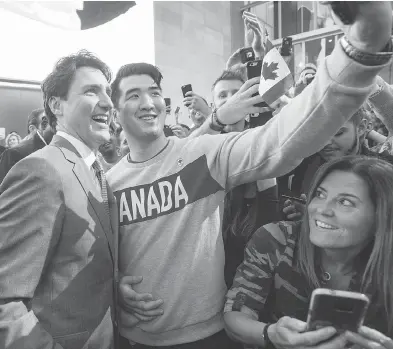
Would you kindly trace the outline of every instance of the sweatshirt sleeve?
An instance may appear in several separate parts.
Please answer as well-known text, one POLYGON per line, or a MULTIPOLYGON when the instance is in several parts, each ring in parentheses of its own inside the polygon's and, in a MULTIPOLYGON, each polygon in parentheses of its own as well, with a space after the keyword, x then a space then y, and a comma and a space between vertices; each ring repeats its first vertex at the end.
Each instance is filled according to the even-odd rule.
POLYGON ((374 66, 365 66, 349 58, 338 42, 331 55, 322 62, 313 81, 300 95, 293 99, 273 118, 265 125, 237 134, 230 134, 224 137, 206 135, 204 140, 207 144, 206 155, 211 157, 212 174, 228 190, 235 186, 268 178, 280 177, 298 166, 303 159, 319 151, 339 129, 362 105, 370 93, 374 85, 377 74, 386 65, 374 66))

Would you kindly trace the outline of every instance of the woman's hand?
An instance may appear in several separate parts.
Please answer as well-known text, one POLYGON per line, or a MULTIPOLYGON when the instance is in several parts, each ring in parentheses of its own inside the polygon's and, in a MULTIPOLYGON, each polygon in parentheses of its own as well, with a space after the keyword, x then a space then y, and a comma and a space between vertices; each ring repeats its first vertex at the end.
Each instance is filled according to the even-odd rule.
POLYGON ((378 331, 365 326, 362 326, 357 333, 352 332, 348 331, 345 333, 347 341, 354 344, 351 348, 374 349, 379 349, 377 348, 386 349, 393 349, 393 340, 378 331))
POLYGON ((304 322, 291 317, 283 316, 279 321, 268 328, 268 334, 270 339, 274 346, 278 349, 297 348, 295 349, 306 348, 331 349, 337 349, 344 348, 346 343, 345 334, 332 338, 337 332, 333 327, 327 327, 313 331, 307 331, 307 324, 304 322))

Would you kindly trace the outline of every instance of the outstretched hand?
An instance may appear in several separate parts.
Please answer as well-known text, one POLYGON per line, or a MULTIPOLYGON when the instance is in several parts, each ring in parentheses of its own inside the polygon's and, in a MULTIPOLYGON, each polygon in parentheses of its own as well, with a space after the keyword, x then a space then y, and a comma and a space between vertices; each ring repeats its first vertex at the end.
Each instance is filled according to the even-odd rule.
MULTIPOLYGON (((344 24, 332 10, 332 16, 336 24, 340 26, 348 38, 349 42, 357 49, 365 52, 374 53, 382 51, 390 39, 392 27, 392 7, 390 2, 382 1, 363 1, 350 3, 354 6, 356 6, 356 16, 354 22, 349 25, 344 24)), ((332 2, 327 1, 322 2, 327 5, 332 2)))
POLYGON ((217 111, 217 116, 219 121, 225 124, 234 124, 245 118, 249 114, 256 114, 264 112, 266 109, 266 107, 256 107, 255 104, 262 103, 263 99, 258 92, 259 87, 260 77, 256 77, 246 81, 239 90, 232 97, 227 100, 225 104, 220 107, 217 111))

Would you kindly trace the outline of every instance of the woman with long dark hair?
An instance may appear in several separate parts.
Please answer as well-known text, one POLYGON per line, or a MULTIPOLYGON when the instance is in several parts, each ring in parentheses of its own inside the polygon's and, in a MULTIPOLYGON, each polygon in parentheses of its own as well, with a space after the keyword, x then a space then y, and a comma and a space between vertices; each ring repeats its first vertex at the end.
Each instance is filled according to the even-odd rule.
POLYGON ((277 348, 307 347, 321 345, 333 349, 356 344, 367 349, 377 345, 381 348, 392 349, 393 345, 393 260, 392 252, 393 240, 393 165, 380 159, 356 156, 348 156, 325 164, 318 171, 312 182, 302 222, 281 222, 269 224, 259 229, 253 236, 247 246, 243 263, 238 268, 232 288, 228 291, 224 317, 227 331, 234 339, 250 345, 265 346, 270 342, 277 348), (365 293, 371 300, 364 322, 358 333, 347 332, 337 335, 335 328, 326 327, 315 331, 306 331, 306 320, 311 292, 319 287, 365 293))

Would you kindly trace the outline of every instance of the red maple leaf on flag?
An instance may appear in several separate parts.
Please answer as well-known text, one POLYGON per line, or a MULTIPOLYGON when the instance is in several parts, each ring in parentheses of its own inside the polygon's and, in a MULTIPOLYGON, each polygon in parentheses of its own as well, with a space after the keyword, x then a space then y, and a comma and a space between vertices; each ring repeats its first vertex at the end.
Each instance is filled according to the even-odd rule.
POLYGON ((266 62, 263 64, 262 75, 265 80, 271 79, 269 80, 275 80, 278 76, 276 72, 278 69, 278 63, 274 62, 269 63, 269 64, 266 62))

